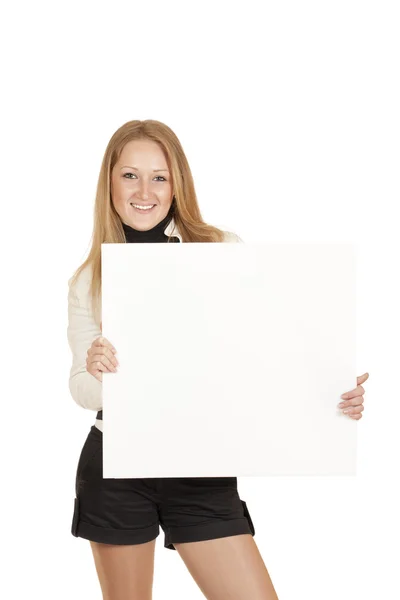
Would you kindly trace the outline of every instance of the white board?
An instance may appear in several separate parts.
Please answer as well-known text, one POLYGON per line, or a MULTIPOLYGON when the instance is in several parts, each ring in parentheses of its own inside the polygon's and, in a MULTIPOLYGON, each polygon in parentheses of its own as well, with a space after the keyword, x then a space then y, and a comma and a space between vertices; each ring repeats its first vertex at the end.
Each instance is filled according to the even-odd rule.
POLYGON ((354 245, 347 243, 259 243, 102 244, 102 333, 115 346, 120 364, 117 373, 103 373, 103 478, 116 478, 296 475, 354 475, 356 471, 356 445, 357 423, 337 408, 342 393, 356 387, 356 262, 354 245))

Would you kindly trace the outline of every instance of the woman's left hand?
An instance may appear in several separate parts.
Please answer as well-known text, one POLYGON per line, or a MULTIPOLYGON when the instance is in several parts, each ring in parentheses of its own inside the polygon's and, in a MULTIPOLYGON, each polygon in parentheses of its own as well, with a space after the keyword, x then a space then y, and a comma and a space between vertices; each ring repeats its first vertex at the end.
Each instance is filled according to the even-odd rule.
POLYGON ((357 387, 354 389, 341 395, 341 399, 345 399, 338 405, 351 419, 358 420, 362 418, 362 412, 364 409, 363 403, 364 401, 363 394, 366 392, 361 384, 365 382, 369 377, 369 373, 366 373, 361 376, 357 377, 357 387))

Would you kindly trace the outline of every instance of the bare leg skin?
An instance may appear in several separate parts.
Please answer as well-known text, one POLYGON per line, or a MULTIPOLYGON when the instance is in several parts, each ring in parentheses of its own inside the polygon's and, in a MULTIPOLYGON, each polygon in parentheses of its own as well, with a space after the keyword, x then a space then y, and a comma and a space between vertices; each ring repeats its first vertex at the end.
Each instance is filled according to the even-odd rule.
POLYGON ((173 544, 197 584, 207 600, 279 600, 260 553, 252 535, 248 534, 243 534, 205 541, 173 544))
POLYGON ((104 544, 90 541, 96 568, 104 600, 152 600, 152 593, 154 569, 155 539, 147 543, 132 545, 116 545, 104 544))

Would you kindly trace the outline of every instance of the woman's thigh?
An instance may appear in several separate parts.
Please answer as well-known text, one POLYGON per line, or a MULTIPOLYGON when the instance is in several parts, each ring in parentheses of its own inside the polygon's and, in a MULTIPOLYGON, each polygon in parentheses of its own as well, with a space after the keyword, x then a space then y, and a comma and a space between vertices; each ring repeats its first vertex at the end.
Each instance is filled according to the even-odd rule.
POLYGON ((250 600, 279 600, 257 546, 251 534, 242 534, 233 536, 197 542, 177 543, 173 545, 181 557, 192 576, 203 593, 208 600, 250 600))
POLYGON ((154 556, 156 539, 146 543, 131 545, 113 545, 90 541, 97 573, 102 591, 103 600, 152 600, 152 595, 154 568, 154 556))

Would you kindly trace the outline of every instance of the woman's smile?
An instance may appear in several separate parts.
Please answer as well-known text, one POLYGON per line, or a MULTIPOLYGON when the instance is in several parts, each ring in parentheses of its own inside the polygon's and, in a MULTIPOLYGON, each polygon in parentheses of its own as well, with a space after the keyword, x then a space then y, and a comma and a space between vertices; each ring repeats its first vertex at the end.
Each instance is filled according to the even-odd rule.
POLYGON ((151 205, 142 205, 131 203, 130 204, 130 205, 136 213, 139 213, 144 214, 152 212, 156 205, 155 204, 151 205), (140 208, 138 207, 143 206, 140 208))

